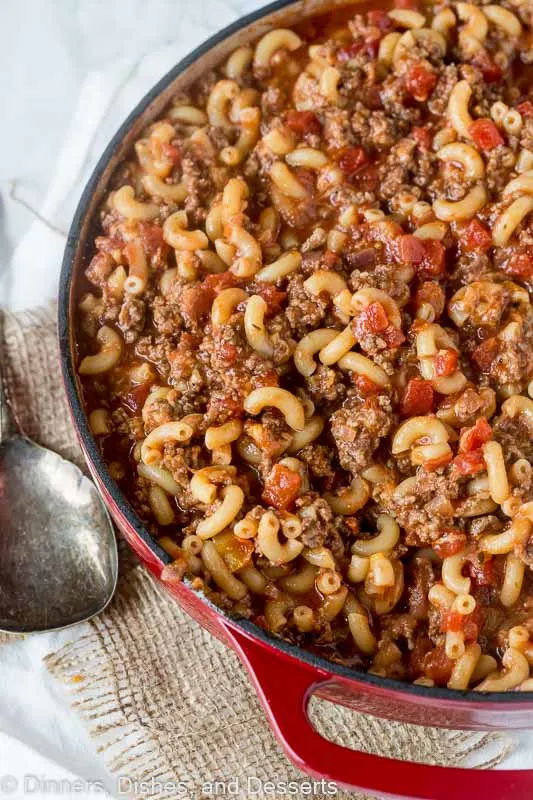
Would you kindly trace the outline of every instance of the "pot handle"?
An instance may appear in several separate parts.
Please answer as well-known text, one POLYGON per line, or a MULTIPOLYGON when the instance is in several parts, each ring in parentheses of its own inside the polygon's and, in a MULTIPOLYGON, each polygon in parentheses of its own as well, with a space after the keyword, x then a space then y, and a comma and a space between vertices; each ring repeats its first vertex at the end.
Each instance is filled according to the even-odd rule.
POLYGON ((251 677, 267 716, 270 725, 285 753, 297 768, 319 780, 331 781, 341 787, 381 796, 408 798, 419 800, 448 800, 452 797, 489 797, 493 800, 511 797, 515 800, 530 800, 533 796, 533 770, 484 770, 443 767, 403 761, 353 750, 325 739, 314 729, 307 715, 307 706, 312 693, 331 679, 328 673, 265 645, 232 625, 224 623, 227 633, 251 677))

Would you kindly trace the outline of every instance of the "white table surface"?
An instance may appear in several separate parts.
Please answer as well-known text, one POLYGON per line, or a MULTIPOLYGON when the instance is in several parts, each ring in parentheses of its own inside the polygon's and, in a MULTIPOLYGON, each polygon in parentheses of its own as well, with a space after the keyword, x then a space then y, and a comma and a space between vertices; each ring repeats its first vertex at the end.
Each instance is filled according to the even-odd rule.
MULTIPOLYGON (((264 4, 253 0, 110 0, 0 0, 0 80, 2 103, 2 146, 0 150, 0 303, 16 309, 43 303, 54 296, 64 239, 34 219, 29 211, 9 198, 9 182, 16 180, 16 194, 38 209, 59 228, 65 230, 91 164, 126 114, 156 79, 196 44, 237 17, 264 4)), ((44 655, 73 637, 71 630, 61 634, 36 636, 0 648, 0 794, 23 797, 23 775, 28 774, 50 779, 82 777, 88 781, 100 781, 114 797, 117 789, 76 714, 70 710, 65 692, 48 676, 41 663, 44 655)), ((518 736, 518 748, 505 767, 531 767, 532 735, 518 736)), ((89 787, 56 795, 46 787, 36 792, 34 779, 30 778, 27 789, 36 797, 102 797, 89 787)))

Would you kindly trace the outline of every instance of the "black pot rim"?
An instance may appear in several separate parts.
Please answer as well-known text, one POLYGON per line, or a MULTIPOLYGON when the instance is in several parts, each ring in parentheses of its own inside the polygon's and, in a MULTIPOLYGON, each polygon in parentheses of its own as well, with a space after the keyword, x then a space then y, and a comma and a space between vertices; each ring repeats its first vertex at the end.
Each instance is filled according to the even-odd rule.
MULTIPOLYGON (((293 5, 301 0, 278 0, 240 18, 210 37, 179 62, 148 91, 120 126, 103 152, 84 189, 75 212, 68 234, 60 274, 58 298, 58 331, 62 372, 69 406, 80 437, 90 460, 95 467, 105 488, 127 522, 155 555, 166 564, 172 560, 150 535, 140 519, 111 476, 92 435, 78 389, 71 351, 69 320, 70 295, 74 263, 81 231, 93 194, 108 163, 134 123, 159 94, 185 70, 214 47, 233 34, 268 15, 293 5)), ((515 694, 507 692, 479 693, 471 691, 459 691, 442 688, 421 686, 389 678, 382 678, 341 665, 276 637, 248 620, 229 615, 216 606, 201 593, 194 590, 189 583, 189 587, 207 606, 255 639, 295 659, 300 660, 323 672, 359 683, 382 688, 406 696, 413 695, 421 699, 425 697, 444 700, 453 705, 453 701, 474 703, 509 704, 518 702, 515 694)), ((522 705, 525 698, 522 693, 520 699, 522 705)), ((429 720, 435 725, 439 720, 429 720)))

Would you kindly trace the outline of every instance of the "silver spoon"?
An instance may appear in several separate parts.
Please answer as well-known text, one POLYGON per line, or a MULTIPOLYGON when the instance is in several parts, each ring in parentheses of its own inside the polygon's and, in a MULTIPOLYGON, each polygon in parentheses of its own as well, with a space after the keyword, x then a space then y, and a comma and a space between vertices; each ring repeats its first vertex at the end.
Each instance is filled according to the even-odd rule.
POLYGON ((0 350, 0 631, 26 633, 64 628, 88 619, 102 611, 111 599, 116 586, 118 571, 117 545, 111 521, 94 485, 75 465, 49 450, 34 443, 18 431, 8 406, 3 384, 2 355, 0 350))

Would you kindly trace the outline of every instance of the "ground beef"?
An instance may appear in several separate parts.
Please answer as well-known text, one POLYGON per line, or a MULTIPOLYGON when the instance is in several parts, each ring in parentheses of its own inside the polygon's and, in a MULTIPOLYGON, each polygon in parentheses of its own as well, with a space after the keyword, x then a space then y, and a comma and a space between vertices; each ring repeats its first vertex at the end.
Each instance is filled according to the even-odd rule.
POLYGON ((262 93, 261 100, 261 106, 262 112, 266 120, 269 120, 272 116, 277 114, 285 108, 286 104, 286 97, 285 93, 281 87, 270 86, 266 91, 262 93))
POLYGON ((158 371, 162 376, 167 377, 170 372, 169 357, 173 349, 172 341, 165 337, 156 335, 147 335, 139 338, 135 346, 135 351, 136 355, 147 360, 155 365, 158 371))
POLYGON ((113 270, 115 265, 110 255, 104 252, 98 252, 92 259, 85 273, 89 281, 95 285, 102 287, 113 270))
POLYGON ((201 462, 201 448, 198 447, 186 449, 178 446, 174 443, 167 443, 164 449, 164 453, 162 465, 169 471, 179 487, 179 493, 177 497, 179 505, 185 509, 192 507, 198 503, 192 496, 189 489, 192 470, 204 465, 201 462))
POLYGON ((330 529, 333 525, 333 513, 327 502, 321 498, 307 495, 297 500, 296 505, 299 509, 299 514, 302 524, 302 532, 301 539, 306 547, 313 548, 323 546, 326 541, 330 529))
POLYGON ((307 239, 303 243, 301 246, 301 252, 304 254, 322 247, 326 244, 328 232, 322 227, 316 227, 307 239))
POLYGON ((454 264, 451 276, 454 284, 461 285, 466 285, 473 281, 481 280, 489 278, 493 273, 493 266, 487 254, 477 251, 466 251, 461 253, 454 264))
POLYGON ((364 147, 371 147, 378 151, 389 149, 397 139, 402 126, 398 124, 394 118, 389 116, 383 111, 371 111, 364 107, 362 103, 356 103, 354 111, 351 118, 351 125, 356 143, 364 147))
POLYGON ((355 476, 371 464, 375 452, 381 439, 389 434, 393 423, 393 414, 390 399, 384 396, 372 397, 362 401, 352 395, 346 399, 342 407, 331 416, 330 423, 330 429, 338 450, 340 463, 343 468, 355 476))
POLYGON ((350 115, 348 111, 340 108, 330 108, 325 111, 323 115, 323 134, 325 141, 331 142, 334 147, 340 150, 345 147, 353 145, 355 140, 350 121, 350 115))
POLYGON ((418 625, 418 621, 408 613, 391 613, 381 618, 381 628, 382 636, 386 636, 393 641, 404 640, 408 648, 412 649, 414 642, 414 636, 418 625))
POLYGON ((439 116, 443 115, 448 105, 450 95, 453 88, 458 81, 457 67, 453 64, 444 66, 436 86, 428 102, 428 108, 434 114, 439 116))
POLYGON ((160 334, 166 336, 175 336, 184 326, 184 321, 180 309, 179 302, 173 302, 168 298, 161 296, 155 296, 151 304, 152 316, 154 325, 160 334))
POLYGON ((295 108, 299 111, 312 110, 320 109, 328 105, 328 101, 320 91, 318 80, 308 72, 301 72, 294 85, 292 96, 295 108))
MULTIPOLYGON (((377 263, 374 269, 368 271, 359 269, 355 269, 351 272, 349 285, 354 292, 359 289, 368 287, 377 288, 389 294, 396 302, 401 307, 405 306, 409 299, 410 295, 410 288, 408 283, 399 278, 397 264, 387 263, 377 263)), ((374 248, 375 257, 377 261, 386 260, 380 254, 378 250, 374 248)), ((349 255, 346 257, 351 265, 354 260, 349 255)))
POLYGON ((414 486, 407 491, 396 492, 394 486, 384 485, 379 491, 379 500, 405 531, 405 541, 407 545, 418 546, 429 544, 439 538, 446 529, 453 527, 454 503, 460 495, 461 487, 457 475, 449 469, 446 474, 427 471, 420 467, 417 471, 414 486))
POLYGON ((124 336, 124 340, 128 343, 136 341, 144 329, 146 312, 146 301, 142 298, 137 298, 131 295, 126 295, 125 299, 121 307, 118 319, 118 324, 122 331, 124 336))
POLYGON ((524 458, 533 463, 533 424, 527 414, 523 414, 511 419, 504 414, 502 414, 492 420, 493 432, 493 438, 501 444, 505 455, 506 461, 510 464, 520 458, 524 458))
POLYGON ((533 151, 533 117, 525 119, 521 133, 520 140, 520 146, 530 151, 533 151))
POLYGON ((493 192, 500 192, 509 181, 516 161, 516 156, 511 148, 501 145, 489 151, 486 162, 486 179, 489 190, 493 192))
POLYGON ((319 404, 327 411, 337 406, 344 398, 346 394, 346 388, 342 374, 337 370, 328 367, 320 363, 318 367, 310 377, 306 378, 307 391, 315 403, 319 404))
POLYGON ((182 180, 186 187, 187 193, 185 203, 185 208, 188 213, 190 224, 199 225, 205 220, 207 198, 211 197, 214 193, 214 188, 213 183, 210 177, 210 170, 206 168, 198 158, 188 155, 182 159, 182 180))
POLYGON ((495 392, 489 388, 485 388, 480 392, 476 392, 473 388, 469 387, 458 396, 453 403, 453 411, 458 421, 464 428, 473 425, 480 416, 491 417, 491 409, 495 407, 496 399, 495 392))
POLYGON ((332 465, 334 454, 332 448, 322 445, 313 443, 299 450, 297 455, 298 459, 306 465, 311 476, 317 478, 323 478, 332 479, 335 475, 335 470, 332 465))
POLYGON ((407 191, 411 182, 412 173, 411 171, 414 164, 413 159, 416 147, 415 141, 406 137, 392 147, 386 159, 380 168, 380 192, 386 199, 391 199, 401 191, 407 191))
POLYGON ((290 278, 287 288, 288 296, 288 304, 286 310, 287 319, 293 335, 299 340, 308 332, 318 327, 325 316, 329 298, 322 296, 314 296, 307 292, 303 285, 305 278, 299 275, 290 278))

